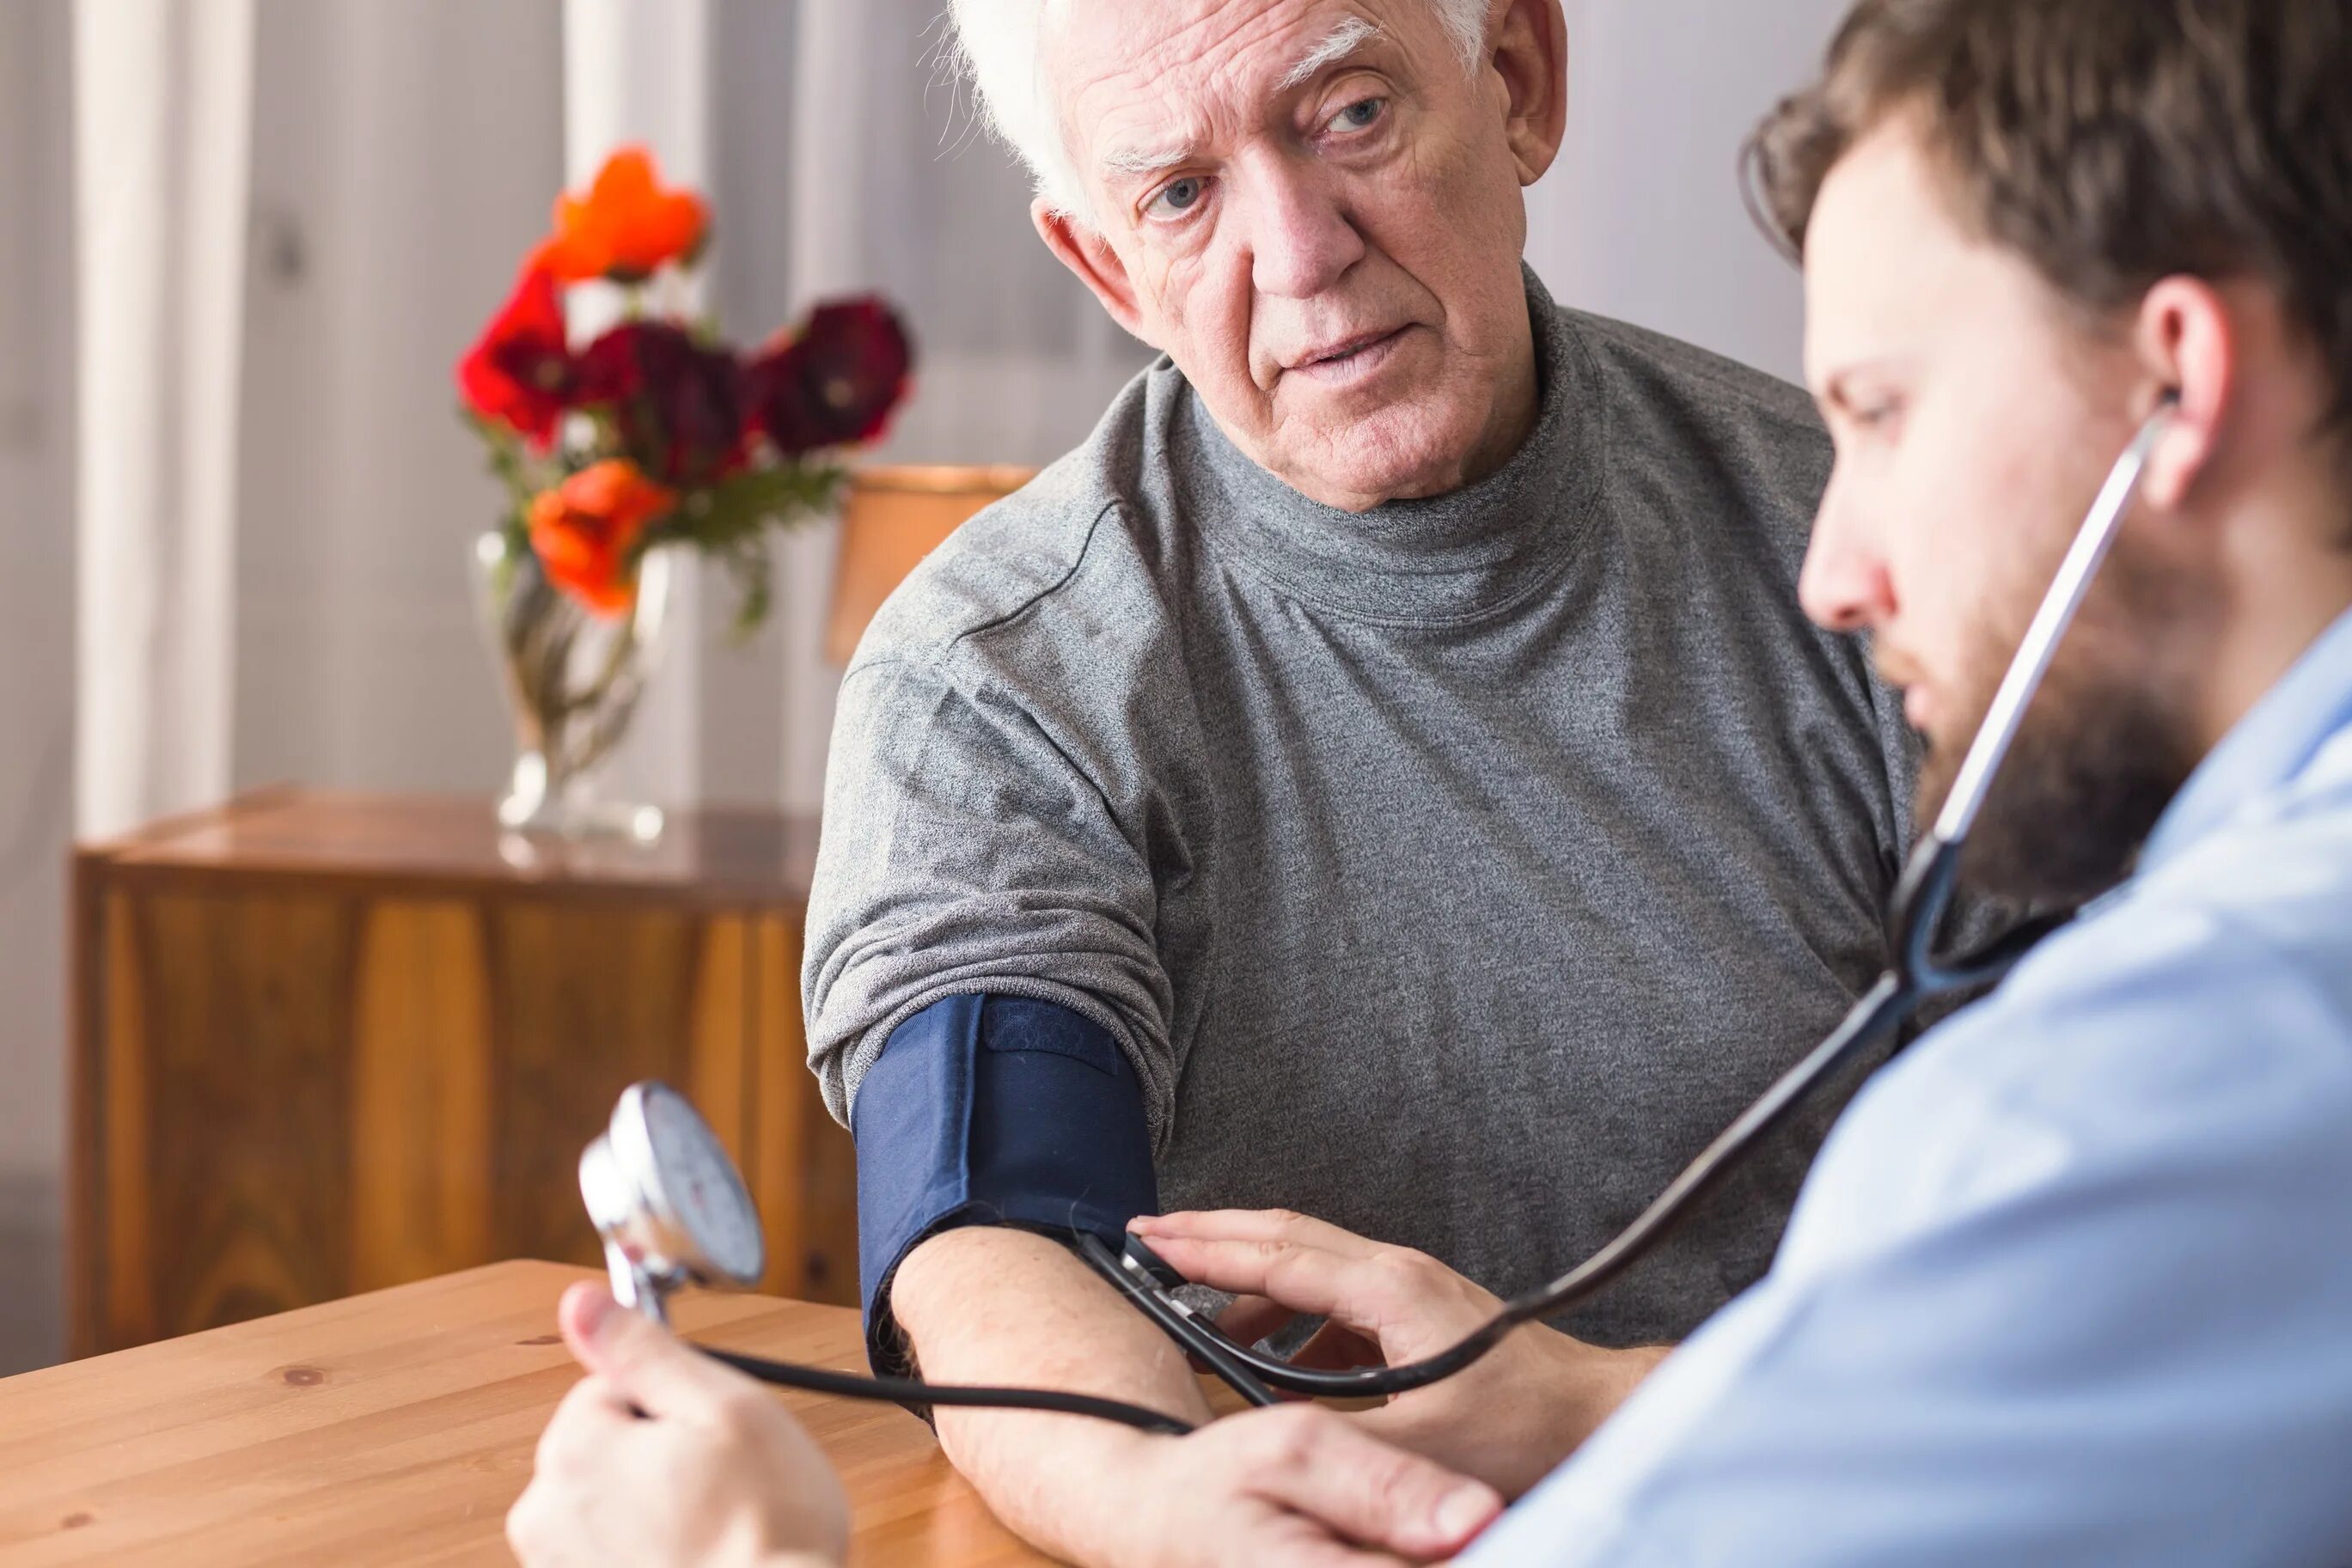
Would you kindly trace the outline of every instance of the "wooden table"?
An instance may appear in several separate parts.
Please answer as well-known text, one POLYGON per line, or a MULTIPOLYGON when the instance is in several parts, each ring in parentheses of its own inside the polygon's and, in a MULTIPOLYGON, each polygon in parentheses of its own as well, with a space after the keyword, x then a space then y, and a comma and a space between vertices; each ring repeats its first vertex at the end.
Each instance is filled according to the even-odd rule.
MULTIPOLYGON (((16 1568, 85 1563, 113 1568, 226 1568, 508 1563, 503 1516, 528 1479, 535 1438, 578 1371, 552 1333, 561 1290, 593 1271, 543 1262, 506 1262, 0 1380, 0 1560, 16 1568)), ((854 1508, 856 1568, 1004 1568, 1046 1562, 1008 1534, 946 1464, 926 1427, 900 1409, 779 1391, 842 1471, 854 1508)), ((674 1302, 682 1331, 733 1349, 862 1371, 856 1314, 764 1297, 689 1295, 674 1302)))
POLYGON ((107 1352, 518 1256, 593 1264, 600 1255, 577 1197, 576 1161, 629 1082, 659 1077, 694 1098, 743 1171, 768 1228, 771 1293, 843 1305, 856 1301, 854 1153, 806 1070, 798 976, 815 822, 765 811, 682 811, 654 847, 534 841, 499 832, 489 800, 272 790, 81 850, 77 860, 69 1327, 75 1354, 107 1352))

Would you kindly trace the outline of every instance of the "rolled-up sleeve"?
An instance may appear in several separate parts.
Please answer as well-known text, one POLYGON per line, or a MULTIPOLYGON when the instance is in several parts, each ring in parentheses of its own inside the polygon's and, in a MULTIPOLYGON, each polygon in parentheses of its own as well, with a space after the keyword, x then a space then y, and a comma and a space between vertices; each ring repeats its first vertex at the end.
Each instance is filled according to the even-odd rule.
POLYGON ((1089 775, 1018 701, 921 664, 886 659, 853 667, 841 690, 828 771, 822 840, 811 901, 803 977, 811 1062, 835 1115, 847 1124, 863 1081, 898 1026, 949 996, 1024 997, 1055 1004, 1101 1026, 1134 1069, 1154 1144, 1163 1136, 1175 1079, 1170 1047, 1171 988, 1154 943, 1157 896, 1150 870, 1089 775))
POLYGON ((961 1224, 997 1224, 1115 1237, 1133 1214, 1156 1207, 1151 1158, 1171 1099, 1171 988, 1154 943, 1157 898, 1150 869, 1066 736, 1058 737, 1016 700, 922 664, 882 660, 852 669, 837 713, 803 972, 811 1060, 833 1113, 852 1126, 857 1145, 861 1288, 871 1357, 880 1370, 904 1371, 888 1301, 897 1265, 922 1239, 961 1224))

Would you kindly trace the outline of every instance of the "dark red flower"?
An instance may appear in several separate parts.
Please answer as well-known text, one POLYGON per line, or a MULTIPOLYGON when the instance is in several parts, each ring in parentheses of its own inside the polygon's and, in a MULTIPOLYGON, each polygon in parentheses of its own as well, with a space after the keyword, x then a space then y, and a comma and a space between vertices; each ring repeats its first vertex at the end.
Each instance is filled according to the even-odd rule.
POLYGON ((534 256, 523 268, 511 296, 458 365, 457 379, 465 404, 482 419, 508 426, 543 449, 552 441, 572 389, 573 367, 568 350, 560 293, 553 275, 534 256))
POLYGON ((775 343, 749 367, 753 421, 783 456, 792 456, 818 448, 864 443, 879 435, 906 393, 914 350, 905 327, 888 306, 875 297, 828 302, 814 308, 799 334, 775 343))
POLYGON ((579 356, 575 402, 583 407, 610 407, 624 447, 646 472, 666 485, 703 485, 733 470, 742 459, 744 423, 743 371, 730 353, 705 346, 674 324, 659 321, 631 321, 616 326, 596 340, 579 356))

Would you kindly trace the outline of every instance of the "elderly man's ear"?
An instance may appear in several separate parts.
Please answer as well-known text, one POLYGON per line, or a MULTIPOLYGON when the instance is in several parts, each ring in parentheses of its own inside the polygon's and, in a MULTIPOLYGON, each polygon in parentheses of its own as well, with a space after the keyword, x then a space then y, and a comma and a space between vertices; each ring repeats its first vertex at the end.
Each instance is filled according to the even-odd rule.
POLYGON ((1496 91, 1522 186, 1530 185, 1549 169, 1565 139, 1568 44, 1560 0, 1492 0, 1488 84, 1496 91))
POLYGON ((1119 327, 1149 343, 1136 299, 1132 282, 1121 259, 1097 229, 1085 220, 1062 210, 1041 195, 1032 203, 1033 224, 1050 251, 1092 291, 1119 327))

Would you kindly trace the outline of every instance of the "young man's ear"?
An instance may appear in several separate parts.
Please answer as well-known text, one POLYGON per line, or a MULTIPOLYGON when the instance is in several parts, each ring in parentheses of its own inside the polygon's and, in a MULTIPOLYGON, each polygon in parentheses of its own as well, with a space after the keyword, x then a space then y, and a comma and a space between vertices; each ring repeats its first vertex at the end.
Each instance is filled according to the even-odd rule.
POLYGON ((2142 481, 2142 492, 2152 506, 2178 511, 2212 461, 2221 431, 2238 396, 2238 354, 2229 307, 2213 286, 2199 278, 2174 276, 2159 282, 2144 299, 2135 330, 2135 350, 2149 382, 2147 414, 2167 389, 2178 400, 2167 431, 2153 451, 2142 481))
POLYGON ((1566 123, 1568 41, 1560 0, 1504 0, 1489 45, 1488 62, 1505 93, 1506 131, 1522 186, 1531 185, 1549 168, 1563 143, 1566 123))
POLYGON ((1148 343, 1131 280, 1115 251, 1093 227, 1055 208, 1046 199, 1038 196, 1032 204, 1033 223, 1049 250, 1088 287, 1119 326, 1148 343))

